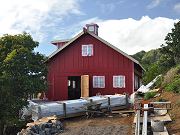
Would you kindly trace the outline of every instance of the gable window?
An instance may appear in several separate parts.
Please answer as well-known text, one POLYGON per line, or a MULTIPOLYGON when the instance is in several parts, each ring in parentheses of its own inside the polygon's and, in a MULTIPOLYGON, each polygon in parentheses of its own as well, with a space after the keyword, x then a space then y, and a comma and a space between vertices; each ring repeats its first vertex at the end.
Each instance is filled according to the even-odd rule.
POLYGON ((105 88, 105 76, 93 76, 93 88, 105 88))
POLYGON ((125 76, 121 75, 116 75, 118 76, 113 76, 113 88, 125 88, 125 76))
POLYGON ((91 44, 87 44, 89 45, 82 45, 82 56, 93 56, 93 45, 91 44))

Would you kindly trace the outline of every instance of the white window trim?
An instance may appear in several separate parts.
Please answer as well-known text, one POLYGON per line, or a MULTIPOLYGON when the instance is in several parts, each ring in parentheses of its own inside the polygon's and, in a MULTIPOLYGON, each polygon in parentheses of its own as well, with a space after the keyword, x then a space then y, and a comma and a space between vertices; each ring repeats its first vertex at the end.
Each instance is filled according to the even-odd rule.
POLYGON ((126 80, 124 75, 114 75, 113 78, 113 88, 125 88, 125 84, 126 80), (118 80, 118 84, 115 84, 117 83, 118 80), (116 83, 114 82, 116 81, 116 83), (118 78, 119 79, 117 79, 117 78, 118 78), (122 83, 122 81, 123 81, 123 82, 122 83), (116 79, 116 80, 115 80, 115 79, 116 79))
POLYGON ((105 88, 105 76, 93 76, 93 88, 105 88), (96 77, 97 79, 99 81, 98 78, 101 79, 99 78, 104 79, 102 80, 101 80, 102 82, 103 81, 103 85, 102 86, 98 86, 98 84, 99 82, 98 82, 94 82, 96 81, 96 77), (96 84, 96 83, 97 83, 97 87, 96 84))
POLYGON ((86 45, 82 45, 81 50, 82 57, 83 56, 93 56, 94 52, 93 53, 94 48, 93 50, 93 44, 88 44, 86 45), (88 54, 88 53, 91 48, 92 48, 91 53, 92 54, 88 54), (84 49, 86 46, 86 53, 84 53, 84 49))

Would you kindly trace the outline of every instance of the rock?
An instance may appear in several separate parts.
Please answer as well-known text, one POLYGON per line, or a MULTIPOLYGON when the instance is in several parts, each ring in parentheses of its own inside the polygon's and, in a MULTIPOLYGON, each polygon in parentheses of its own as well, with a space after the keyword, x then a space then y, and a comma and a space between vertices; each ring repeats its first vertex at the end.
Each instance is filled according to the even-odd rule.
POLYGON ((122 117, 129 117, 129 114, 121 114, 122 117))
POLYGON ((39 131, 39 135, 46 135, 45 131, 39 131))
POLYGON ((48 122, 42 123, 41 124, 32 126, 25 129, 22 129, 21 132, 18 133, 18 135, 55 135, 59 133, 62 133, 63 131, 63 124, 59 121, 57 120, 53 122, 50 120, 48 122))
POLYGON ((50 135, 50 128, 45 128, 45 133, 48 135, 50 135))

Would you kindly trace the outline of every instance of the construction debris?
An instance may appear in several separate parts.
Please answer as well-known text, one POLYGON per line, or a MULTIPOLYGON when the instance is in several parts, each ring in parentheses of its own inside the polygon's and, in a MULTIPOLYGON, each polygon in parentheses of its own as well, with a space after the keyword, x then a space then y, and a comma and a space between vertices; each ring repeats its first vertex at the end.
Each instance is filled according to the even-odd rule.
POLYGON ((157 135, 161 135, 161 133, 165 134, 169 134, 168 133, 165 129, 167 128, 164 125, 165 122, 169 122, 172 121, 169 115, 167 110, 170 110, 171 108, 171 102, 157 102, 141 101, 137 101, 135 105, 136 114, 134 120, 135 125, 136 123, 135 131, 135 135, 140 135, 141 133, 142 132, 142 135, 146 135, 150 133, 152 134, 156 133, 157 135), (141 123, 143 123, 143 125, 141 128, 141 123), (142 131, 141 130, 142 128, 142 131))
POLYGON ((44 123, 44 122, 40 124, 36 125, 36 124, 25 129, 22 129, 21 132, 20 132, 16 135, 53 135, 58 134, 63 132, 64 128, 63 129, 63 124, 59 121, 57 120, 53 122, 54 121, 49 120, 49 121, 44 123))
MULTIPOLYGON (((138 95, 143 95, 143 94, 151 91, 152 92, 156 92, 160 90, 158 89, 151 90, 151 89, 154 84, 162 75, 159 75, 155 77, 151 82, 144 86, 143 84, 136 92, 135 92, 130 95, 130 97, 129 101, 132 105, 133 104, 135 103, 135 99, 136 99, 138 95)), ((154 95, 156 96, 160 96, 160 94, 156 94, 158 95, 154 95)))
POLYGON ((163 75, 159 75, 157 76, 149 83, 145 86, 143 85, 136 91, 140 92, 145 93, 149 91, 150 89, 159 78, 160 77, 163 75))

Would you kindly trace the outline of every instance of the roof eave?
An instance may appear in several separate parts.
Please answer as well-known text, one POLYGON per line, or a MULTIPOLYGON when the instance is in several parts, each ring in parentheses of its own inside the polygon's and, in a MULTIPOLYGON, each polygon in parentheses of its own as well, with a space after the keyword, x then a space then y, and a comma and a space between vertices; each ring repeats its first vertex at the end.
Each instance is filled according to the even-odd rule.
POLYGON ((53 57, 66 47, 73 42, 82 35, 84 34, 83 30, 82 32, 78 34, 78 35, 73 38, 63 46, 55 51, 50 55, 48 57, 47 61, 45 62, 47 62, 53 57))

